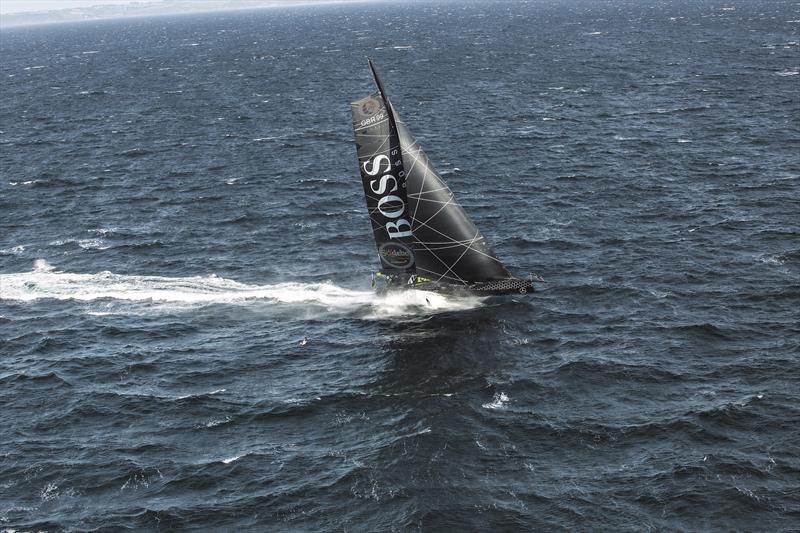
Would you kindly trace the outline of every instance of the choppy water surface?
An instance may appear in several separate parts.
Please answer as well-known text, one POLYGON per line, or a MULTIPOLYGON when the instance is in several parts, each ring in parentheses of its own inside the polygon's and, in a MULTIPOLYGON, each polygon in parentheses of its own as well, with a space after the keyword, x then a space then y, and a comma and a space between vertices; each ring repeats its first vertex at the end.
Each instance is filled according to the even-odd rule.
POLYGON ((112 21, 3 31, 0 102, 0 528, 11 530, 486 530, 790 530, 800 524, 800 327, 800 172, 799 7, 791 2, 567 3, 364 4, 112 21), (533 296, 480 300, 415 293, 375 296, 368 280, 377 263, 357 174, 348 103, 372 90, 366 56, 374 55, 395 104, 497 252, 517 273, 538 272, 549 281, 533 296))

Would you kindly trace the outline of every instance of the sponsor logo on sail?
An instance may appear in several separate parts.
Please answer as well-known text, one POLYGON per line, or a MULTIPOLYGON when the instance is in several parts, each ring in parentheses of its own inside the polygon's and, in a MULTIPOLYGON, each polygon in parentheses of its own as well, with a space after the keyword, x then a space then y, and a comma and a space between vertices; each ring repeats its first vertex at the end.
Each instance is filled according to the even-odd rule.
POLYGON ((378 102, 374 98, 370 98, 365 102, 361 105, 361 111, 363 115, 371 116, 379 110, 380 106, 378 102))
POLYGON ((389 242, 381 245, 379 249, 379 255, 383 263, 393 268, 404 269, 410 266, 414 261, 414 256, 412 250, 400 243, 394 242, 389 242))
POLYGON ((389 238, 396 239, 409 237, 413 235, 411 224, 407 218, 400 218, 406 216, 405 172, 402 168, 402 161, 398 148, 392 148, 391 154, 395 159, 397 170, 393 169, 392 162, 388 154, 380 154, 364 162, 362 166, 362 177, 369 182, 365 184, 369 189, 368 198, 371 193, 379 197, 373 211, 373 220, 384 227, 389 238), (369 177, 380 175, 384 174, 378 179, 369 180, 369 177))

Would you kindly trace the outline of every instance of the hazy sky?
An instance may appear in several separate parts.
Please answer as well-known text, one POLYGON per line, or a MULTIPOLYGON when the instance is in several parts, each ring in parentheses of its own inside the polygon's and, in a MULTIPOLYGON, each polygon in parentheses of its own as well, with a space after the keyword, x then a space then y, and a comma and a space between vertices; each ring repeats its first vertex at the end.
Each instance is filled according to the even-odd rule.
POLYGON ((0 0, 0 27, 6 28, 34 24, 43 24, 55 22, 73 22, 83 20, 111 19, 120 17, 170 15, 198 12, 238 9, 252 9, 305 4, 363 1, 365 0, 0 0))
MULTIPOLYGON (((90 7, 96 5, 122 5, 134 2, 136 0, 0 0, 0 14, 6 14, 27 12, 46 11, 64 9, 90 7)), ((154 0, 147 0, 151 2, 154 0)))

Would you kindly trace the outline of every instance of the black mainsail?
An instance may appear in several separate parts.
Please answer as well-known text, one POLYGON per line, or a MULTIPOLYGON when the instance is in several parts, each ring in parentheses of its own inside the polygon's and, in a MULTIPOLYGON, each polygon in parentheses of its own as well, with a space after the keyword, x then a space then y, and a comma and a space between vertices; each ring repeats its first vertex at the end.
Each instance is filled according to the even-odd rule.
POLYGON ((406 125, 398 116, 387 97, 371 59, 370 66, 379 91, 351 104, 357 152, 363 185, 375 239, 381 261, 381 272, 391 275, 403 274, 403 280, 419 278, 437 285, 459 286, 482 292, 501 293, 515 291, 525 292, 533 288, 530 281, 515 278, 497 258, 482 235, 436 170, 406 125))
POLYGON ((407 191, 418 273, 436 280, 466 285, 474 282, 505 279, 513 277, 498 259, 445 182, 432 166, 424 151, 403 122, 397 121, 404 164, 407 171, 407 191))
POLYGON ((414 241, 407 194, 407 181, 399 138, 394 118, 388 110, 382 93, 375 93, 352 103, 351 108, 361 177, 375 241, 381 261, 381 272, 392 275, 400 273, 411 275, 415 273, 415 255, 413 251, 414 241))

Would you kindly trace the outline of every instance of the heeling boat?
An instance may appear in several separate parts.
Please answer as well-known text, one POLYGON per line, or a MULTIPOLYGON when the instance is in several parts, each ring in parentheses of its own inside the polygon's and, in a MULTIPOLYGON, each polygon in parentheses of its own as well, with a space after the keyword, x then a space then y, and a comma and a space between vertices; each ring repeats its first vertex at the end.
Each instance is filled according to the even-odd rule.
POLYGON ((382 288, 405 288, 457 293, 461 292, 484 295, 525 293, 533 290, 533 277, 526 279, 513 276, 497 257, 442 178, 436 171, 406 125, 399 117, 390 103, 373 62, 368 60, 378 91, 351 104, 355 140, 365 197, 382 268, 374 278, 382 288))

